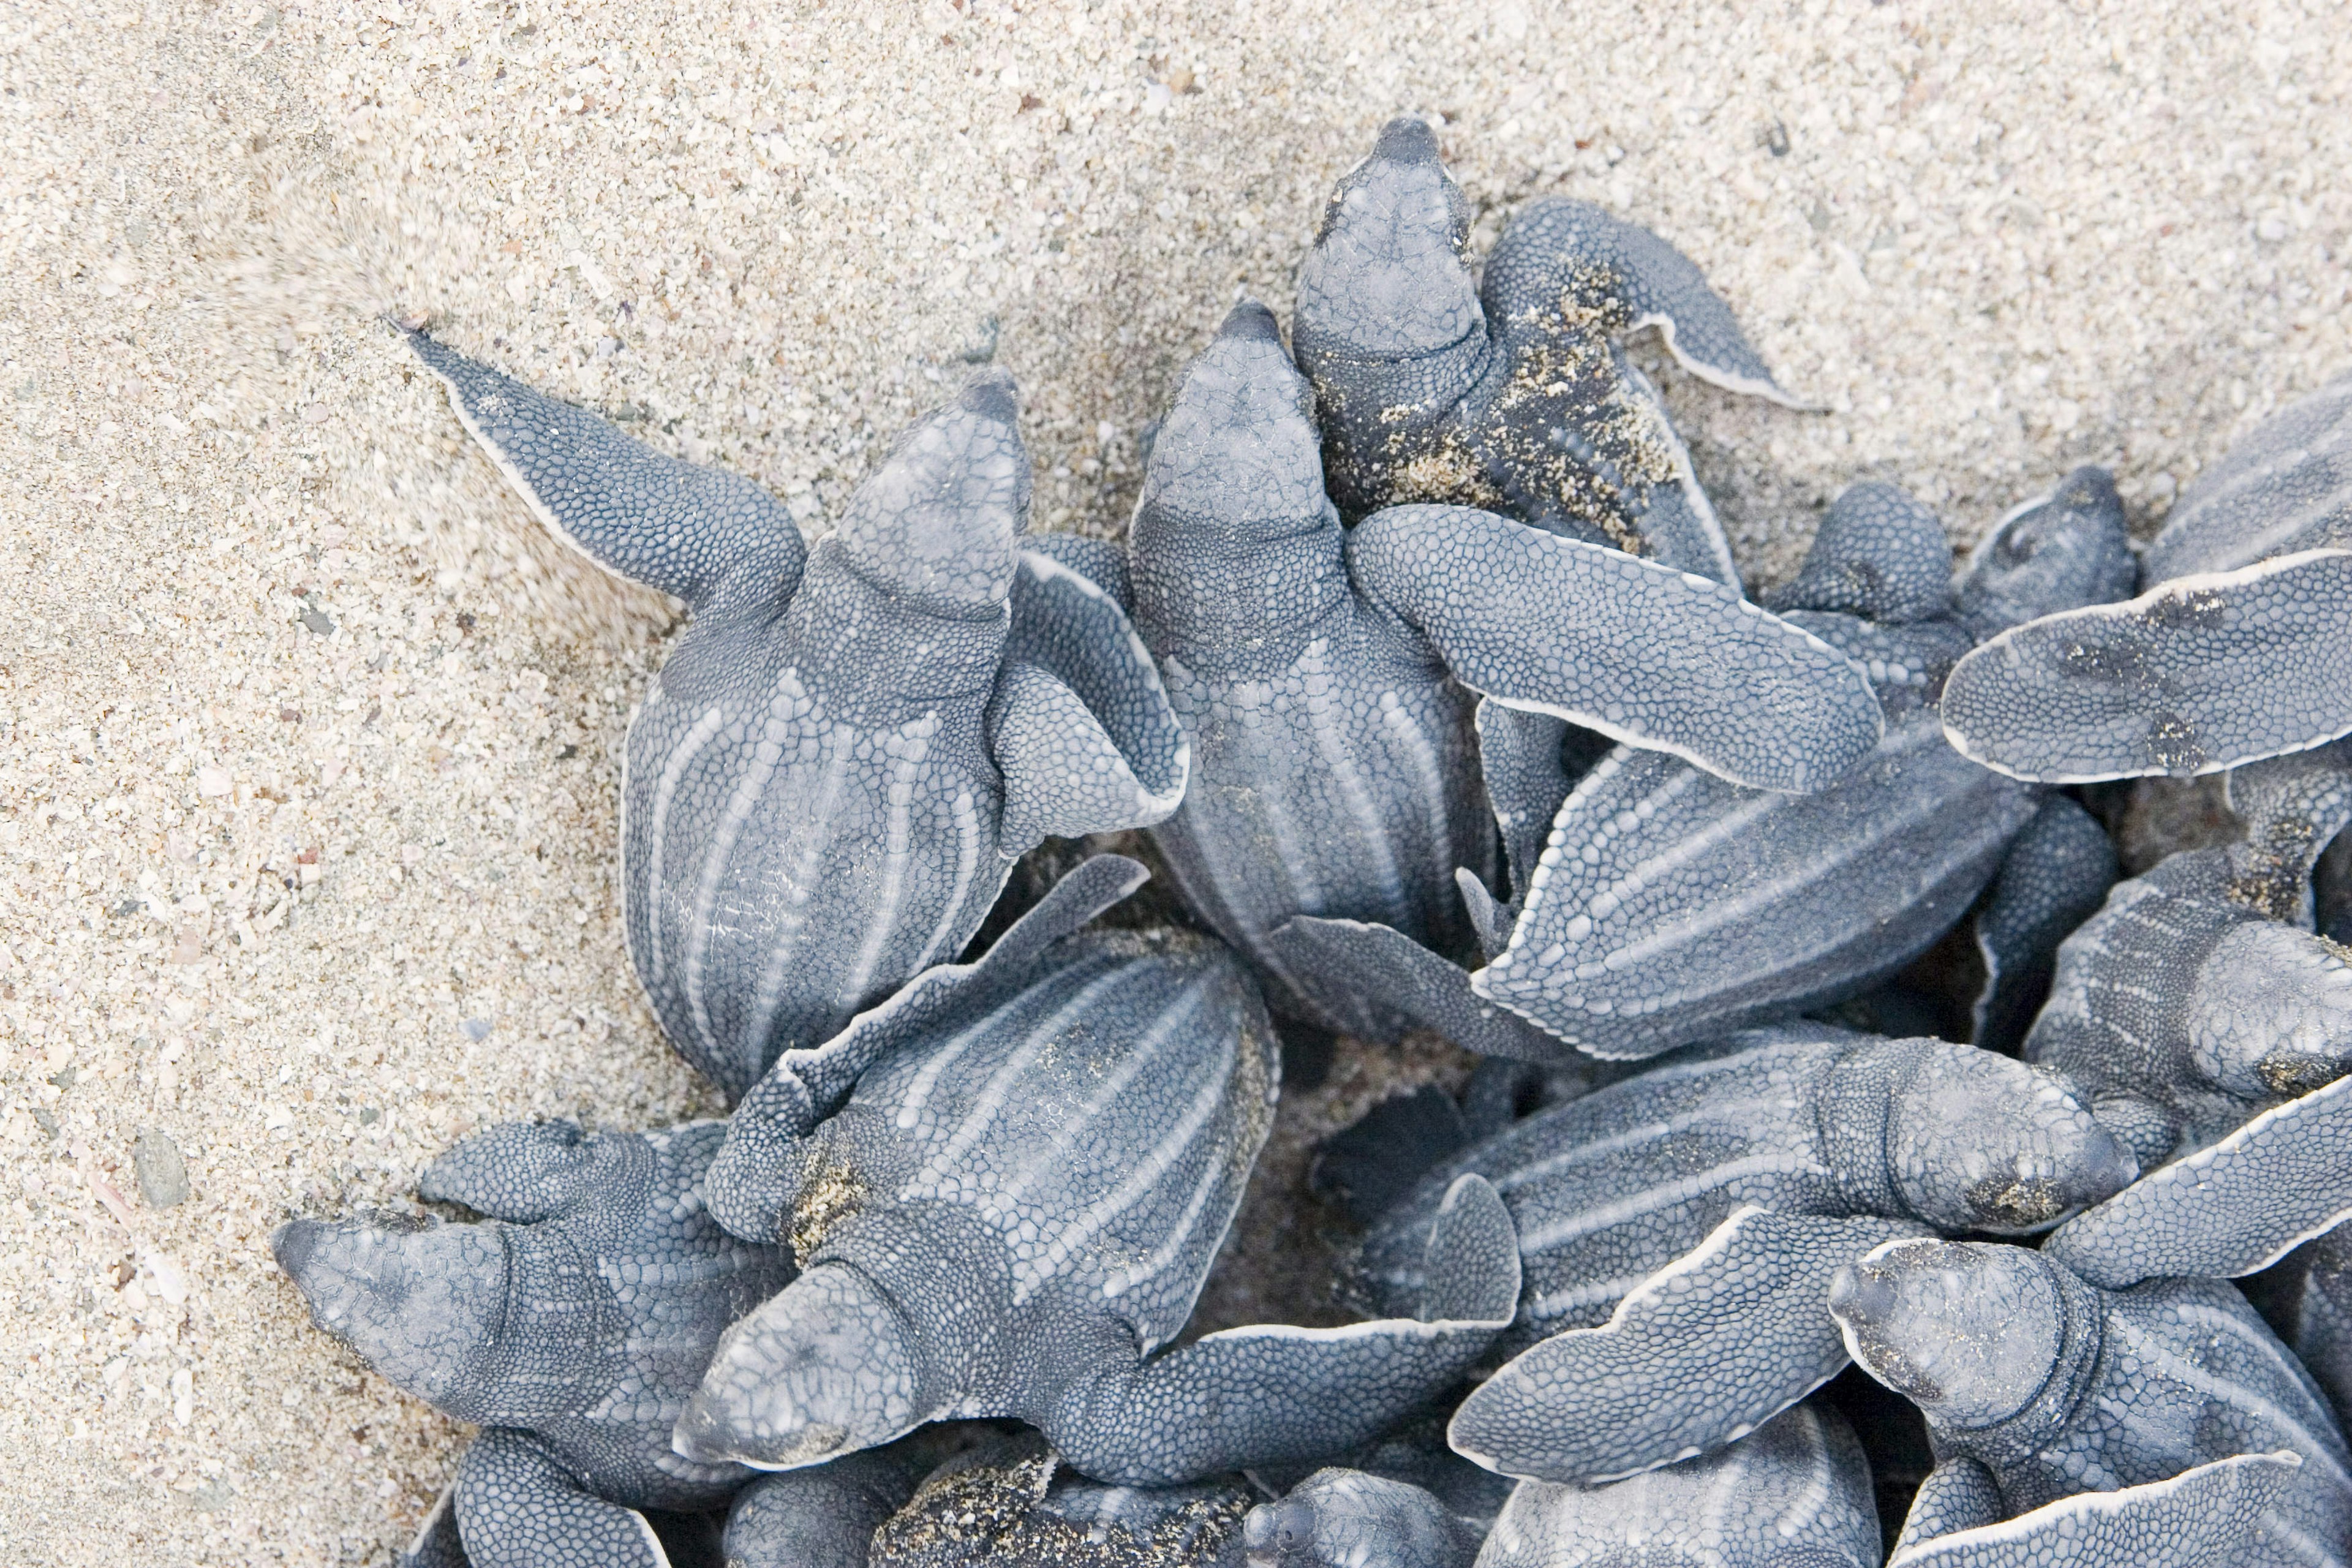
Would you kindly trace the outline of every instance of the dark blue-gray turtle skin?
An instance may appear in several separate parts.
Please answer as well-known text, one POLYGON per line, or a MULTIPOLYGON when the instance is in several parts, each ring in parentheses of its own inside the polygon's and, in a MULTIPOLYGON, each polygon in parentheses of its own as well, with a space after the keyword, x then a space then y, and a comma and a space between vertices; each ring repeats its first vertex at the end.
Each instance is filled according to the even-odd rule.
POLYGON ((1518 1294, 1518 1257, 1500 1200, 1475 1176, 1459 1183, 1433 1232, 1428 1267, 1442 1282, 1418 1316, 1313 1331, 1282 1325, 1227 1331, 1170 1351, 1223 1240, 1272 1119, 1279 1069, 1270 1022, 1247 974, 1214 940, 1187 932, 1078 930, 1143 881, 1142 867, 1099 856, 1072 872, 972 965, 935 967, 816 1051, 788 1053, 738 1109, 710 1180, 715 1215, 745 1237, 791 1242, 803 1269, 793 1286, 730 1329, 674 1436, 681 1454, 783 1469, 887 1441, 927 1420, 1012 1417, 1036 1425, 1076 1471, 1111 1484, 1167 1485, 1249 1465, 1314 1459, 1361 1443, 1460 1376, 1509 1321, 1518 1294))
POLYGON ((876 1532, 868 1568, 1244 1568, 1243 1521, 1260 1494, 1239 1475, 1214 1476, 1190 1484, 1147 1488, 1102 1485, 1071 1470, 1034 1434, 987 1440, 938 1467, 908 1502, 876 1532))
POLYGON ((2352 1421, 2352 1225, 2341 1225, 2300 1249, 2303 1276, 2293 1310, 2292 1331, 2287 1340, 2327 1397, 2341 1425, 2352 1421))
POLYGON ((1514 1223, 1524 1283, 1515 1321, 1497 1346, 1516 1358, 1465 1401, 1449 1431, 1454 1450, 1504 1474, 1576 1482, 1614 1479, 1729 1442, 1837 1373, 1845 1357, 1820 1297, 1834 1269, 1892 1236, 1934 1231, 2030 1234, 2116 1192, 2137 1173, 2129 1154, 2053 1076, 1975 1047, 1927 1039, 1888 1040, 1814 1024, 1761 1028, 1679 1054, 1631 1079, 1531 1116, 1436 1165, 1365 1237, 1358 1285, 1381 1310, 1402 1310, 1433 1284, 1423 1263, 1444 1195, 1469 1173, 1491 1183, 1514 1223))
POLYGON ((2088 1283, 2043 1254, 2004 1245, 1911 1238, 1889 1243, 1836 1276, 1828 1301, 1855 1360, 1876 1379, 1919 1405, 1938 1464, 1917 1496, 1889 1567, 2008 1568, 2064 1562, 2187 1568, 2191 1564, 2342 1565, 2352 1533, 2352 1457, 2317 1385, 2232 1286, 2218 1279, 2166 1278, 2112 1292, 2088 1283))
POLYGON ((1475 280, 1467 250, 1471 214, 1424 121, 1404 117, 1384 126, 1370 155, 1338 183, 1298 279, 1294 333, 1299 365, 1313 384, 1332 497, 1348 521, 1403 503, 1464 504, 1509 512, 1549 531, 1630 552, 1730 584, 1738 581, 1727 541, 1654 390, 1617 345, 1621 334, 1655 324, 1685 369, 1727 388, 1790 404, 1696 266, 1659 237, 1582 201, 1538 200, 1516 216, 1475 280))
POLYGON ((690 1461, 673 1451, 670 1434, 726 1325, 785 1287, 794 1273, 788 1251, 731 1237, 707 1212, 705 1179, 726 1130, 709 1121, 654 1133, 584 1132, 569 1121, 501 1125, 464 1141, 435 1162, 418 1182, 424 1199, 464 1205, 489 1217, 478 1224, 291 1221, 271 1237, 275 1258, 304 1294, 317 1326, 346 1343, 383 1376, 448 1415, 486 1428, 462 1458, 450 1493, 415 1546, 418 1563, 444 1560, 455 1536, 476 1568, 504 1564, 658 1564, 666 1560, 648 1511, 701 1512, 722 1505, 753 1473, 739 1465, 690 1461))
POLYGON ((726 1568, 868 1568, 874 1534, 909 1500, 936 1458, 919 1436, 905 1443, 845 1455, 824 1465, 759 1476, 738 1493, 729 1509, 722 1540, 726 1568))
POLYGON ((1447 955, 1472 941, 1455 879, 1491 878, 1496 828, 1480 785, 1474 705, 1522 709, 1672 753, 1759 789, 1821 789, 1876 743, 1881 720, 1864 675, 1840 652, 1742 600, 1734 587, 1464 506, 1399 505, 1345 529, 1325 489, 1311 395, 1265 310, 1244 302, 1190 370, 1153 447, 1129 544, 1135 617, 1192 745, 1193 778, 1183 805, 1151 833, 1193 910, 1261 973, 1279 1010, 1354 1034, 1394 1035, 1399 1021, 1284 957, 1269 933, 1297 914, 1376 922, 1447 955))
POLYGON ((1444 1407, 1440 1407, 1312 1471, 1255 1468, 1250 1479, 1282 1495, 1250 1510, 1244 1531, 1249 1568, 1468 1568, 1516 1483, 1470 1463, 1446 1447, 1444 1407))
POLYGON ((623 777, 623 889, 628 950, 657 1016, 676 1048, 734 1099, 784 1050, 816 1046, 918 972, 958 954, 992 906, 1014 858, 1042 838, 1142 826, 1172 811, 1185 788, 1186 748, 1149 658, 1120 608, 1117 550, 1079 539, 1024 535, 1032 483, 1008 374, 978 372, 953 401, 911 426, 812 550, 780 503, 750 480, 667 457, 415 332, 408 341, 446 387, 457 416, 546 525, 612 572, 678 596, 695 616, 629 728, 623 777))
POLYGON ((2321 850, 2352 818, 2352 742, 2338 742, 2239 768, 2229 778, 2229 800, 2249 832, 2244 841, 2172 855, 2147 874, 2118 885, 2098 914, 2060 947, 2052 994, 2025 1044, 2025 1056, 2076 1083, 2102 1120, 2133 1145, 2147 1176, 2063 1227, 2048 1245, 2074 1271, 2110 1289, 2158 1275, 2242 1276, 2272 1264, 2294 1247, 2352 1215, 2352 964, 2344 950, 2314 931, 2310 871, 2321 850))
POLYGON ((1821 1401, 1808 1401, 1780 1414, 1740 1440, 1709 1455, 1606 1485, 1591 1486, 1529 1480, 1520 1482, 1487 1538, 1476 1568, 1579 1568, 1604 1564, 1638 1568, 1879 1568, 1881 1539, 1868 1460, 1844 1418, 1821 1401))
MULTIPOLYGON (((2105 472, 2084 468, 2052 494, 2010 515, 1953 585, 1941 526, 1927 510, 1886 485, 1854 486, 1831 510, 1798 578, 1769 602, 1785 618, 1839 647, 1869 672, 1885 709, 1885 736, 1874 752, 1822 792, 1801 797, 1745 789, 1663 757, 1617 748, 1578 782, 1549 816, 1550 835, 1530 866, 1512 868, 1520 904, 1499 951, 1469 981, 1471 992, 1598 1058, 1635 1059, 1740 1026, 1818 1008, 1862 993, 1916 958, 1966 914, 1999 872, 2012 843, 2026 835, 2036 860, 2006 883, 1978 923, 1991 980, 1979 1009, 2014 1032, 2019 1005, 2000 994, 2032 993, 2032 973, 2059 935, 2094 907, 2116 871, 2086 815, 1956 754, 1943 742, 1935 702, 1947 670, 1991 618, 2021 612, 2034 595, 2047 610, 2112 591, 2128 557, 2123 510, 2105 472)), ((1533 818, 1541 803, 1498 803, 1498 811, 1533 818)))
POLYGON ((2320 744, 2352 731, 2352 375, 2345 375, 2263 422, 2183 492, 2141 564, 2138 598, 2035 619, 1995 637, 1955 668, 1943 708, 1948 738, 1964 753, 2012 776, 2058 783, 2215 772, 2320 744))

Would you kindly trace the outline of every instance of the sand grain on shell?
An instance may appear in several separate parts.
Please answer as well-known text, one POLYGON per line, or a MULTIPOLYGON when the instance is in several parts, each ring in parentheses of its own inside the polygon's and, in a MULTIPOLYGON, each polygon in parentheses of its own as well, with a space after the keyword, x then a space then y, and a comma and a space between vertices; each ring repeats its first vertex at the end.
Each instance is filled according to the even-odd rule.
POLYGON ((1398 110, 1435 112, 1488 246, 1514 205, 1542 194, 1594 198, 1676 240, 1711 273, 1785 384, 1832 410, 1816 417, 1745 403, 1654 368, 1751 574, 1784 577, 1827 498, 1865 475, 1914 487, 1966 538, 2080 461, 2113 462, 2141 528, 2246 425, 2348 364, 2352 38, 2331 6, 2122 4, 2091 14, 2020 4, 1347 7, 947 3, 868 8, 769 5, 149 4, 16 6, 0 46, 0 1456, 9 1475, 0 1557, 25 1563, 384 1563, 444 1483, 463 1432, 384 1385, 310 1327, 263 1243, 287 1215, 404 1203, 420 1163, 460 1133, 502 1118, 562 1114, 627 1126, 715 1108, 659 1041, 625 970, 612 884, 618 740, 673 621, 667 604, 607 579, 541 537, 379 317, 425 317, 454 343, 677 452, 756 475, 814 526, 987 344, 1022 377, 1043 523, 1115 534, 1134 498, 1144 428, 1238 291, 1282 308, 1329 184, 1398 110))

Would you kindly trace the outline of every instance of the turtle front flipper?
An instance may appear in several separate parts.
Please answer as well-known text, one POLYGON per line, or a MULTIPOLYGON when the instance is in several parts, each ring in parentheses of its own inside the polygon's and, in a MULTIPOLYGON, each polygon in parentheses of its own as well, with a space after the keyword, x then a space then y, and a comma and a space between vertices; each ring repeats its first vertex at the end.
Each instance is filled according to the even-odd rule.
POLYGON ((575 1204, 589 1189, 596 1163, 597 1142, 572 1121, 503 1123, 467 1138, 435 1159, 419 1178, 418 1194, 426 1201, 459 1203, 492 1219, 531 1224, 556 1216, 575 1204))
POLYGON ((454 1510, 469 1568, 670 1568, 671 1560, 646 1513, 597 1498, 581 1488, 568 1468, 526 1434, 495 1427, 482 1433, 461 1459, 454 1489, 454 1510))
POLYGON ((1688 372, 1723 389, 1801 409, 1812 406, 1781 388, 1747 339, 1727 304, 1713 289, 1697 265, 1665 239, 1587 202, 1555 197, 1532 203, 1517 216, 1489 258, 1480 295, 1489 315, 1501 321, 1534 309, 1559 310, 1564 300, 1590 309, 1607 303, 1624 312, 1624 331, 1657 326, 1675 360, 1688 372))
POLYGON ((1429 1243, 1424 1276, 1433 1282, 1417 1319, 1380 1320, 1328 1330, 1266 1324, 1217 1332, 1165 1354, 1087 1369, 1048 1393, 1041 1406, 1026 1413, 1069 1463, 1082 1473, 1118 1485, 1167 1485, 1228 1469, 1328 1458, 1371 1439, 1464 1374, 1513 1319, 1522 1278, 1515 1231, 1500 1198, 1483 1177, 1465 1174, 1449 1188, 1429 1243))
POLYGON ((1367 1038, 1393 1038, 1406 1027, 1426 1027, 1482 1056, 1572 1067, 1589 1067, 1589 1060, 1567 1045, 1472 992, 1469 973, 1387 925, 1301 915, 1276 929, 1266 939, 1305 994, 1334 1017, 1360 1021, 1349 1032, 1367 1038))
MULTIPOLYGON (((2243 1553, 2261 1540, 2302 1460, 2290 1449, 2273 1453, 2241 1455, 2196 1467, 2170 1479, 2115 1490, 2085 1492, 2057 1500, 2017 1517, 1929 1535, 1914 1531, 1921 1518, 1918 1503, 1886 1568, 2046 1568, 2054 1563, 2131 1563, 2137 1568, 2214 1568, 2248 1560, 2243 1553)), ((1980 1467, 1962 1458, 1940 1465, 1918 1496, 1927 1502, 1939 1477, 1959 1466, 1980 1467)))
MULTIPOLYGON (((1044 838, 1152 826, 1171 816, 1183 798, 1191 752, 1150 654, 1112 593, 1092 578, 1045 553, 1024 549, 1013 584, 1012 629, 987 721, 991 753, 1005 778, 1005 803, 999 853, 1015 857, 1044 838)), ((1091 564, 1108 574, 1113 563, 1098 560, 1091 564)), ((1121 557, 1114 583, 1125 578, 1121 557)))
POLYGON ((2049 989, 2058 944, 2098 910, 2120 871, 2112 840, 2104 827, 2081 806, 2063 795, 2048 796, 2007 852, 1990 894, 1976 914, 1975 937, 1987 975, 1972 1007, 1972 1043, 2010 1056, 2017 1054, 2049 989))
POLYGON ((1961 1455, 1942 1460, 1924 1479, 1913 1500, 1895 1548, 1895 1555, 1935 1539, 1998 1523, 2005 1513, 1997 1479, 1982 1463, 1961 1455))
POLYGON ((1823 1303, 1830 1281, 1840 1269, 1890 1238, 1926 1235, 1927 1227, 1902 1220, 1778 1215, 1749 1205, 1733 1212, 1696 1250, 1652 1276, 1622 1300, 1607 1324, 1558 1334, 1521 1353, 1468 1397, 1453 1418, 1448 1436, 1454 1451, 1501 1473, 1550 1481, 1606 1482, 1709 1451, 1741 1437, 1836 1374, 1849 1358, 1823 1303))
POLYGON ((2271 559, 2240 570, 2174 579, 2122 604, 2093 605, 2029 622, 1996 636, 1960 660, 1946 684, 1942 708, 1947 736, 1964 755, 2010 776, 2046 783, 2077 783, 2155 774, 2194 776, 2317 745, 2352 731, 2352 552, 2322 548, 2271 559))
POLYGON ((2111 1289, 2162 1276, 2240 1277, 2264 1268, 2298 1245, 2352 1217, 2352 1164, 2341 1152, 2352 1144, 2352 1078, 2344 1078, 2262 1114, 2220 1142, 2161 1167, 2057 1229, 2043 1249, 2084 1278, 2111 1289))
POLYGON ((612 574, 672 594, 698 611, 782 604, 800 579, 806 551, 800 531, 783 505, 749 479, 661 455, 593 415, 546 396, 412 330, 404 336, 431 373, 444 383, 461 422, 538 518, 558 536, 612 574))
POLYGON ((1671 752, 1737 784, 1799 794, 1823 789, 1873 750, 1884 731, 1879 704, 1864 672, 1822 640, 1766 613, 1721 584, 1465 507, 1393 507, 1357 526, 1346 542, 1350 576, 1368 600, 1429 640, 1464 686, 1507 705, 1550 714, 1642 748, 1671 752))
POLYGON ((1046 949, 1125 898, 1150 878, 1142 865, 1120 856, 1096 856, 1073 869, 971 964, 939 964, 919 973, 885 1002, 857 1016, 840 1034, 812 1050, 786 1052, 745 1097, 729 1120, 726 1139, 705 1178, 710 1214, 731 1233, 751 1241, 782 1241, 802 1180, 802 1141, 847 1098, 865 1070, 954 1010, 979 1014, 1018 986, 1046 949))

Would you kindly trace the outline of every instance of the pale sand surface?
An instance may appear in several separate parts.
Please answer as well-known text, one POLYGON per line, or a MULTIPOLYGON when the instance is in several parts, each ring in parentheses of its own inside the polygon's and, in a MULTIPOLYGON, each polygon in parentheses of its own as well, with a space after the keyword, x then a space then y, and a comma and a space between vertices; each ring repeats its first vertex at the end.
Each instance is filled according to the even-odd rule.
POLYGON ((1707 270, 1784 382, 1829 413, 1758 407, 1667 373, 1668 396, 1757 581, 1785 575, 1822 503, 1856 478, 1895 479, 1929 498, 1963 539, 2080 461, 2113 463, 2142 529, 2238 429, 2352 363, 2352 32, 2339 5, 1886 4, 1354 6, 929 5, 304 4, 138 8, 19 0, 0 15, 0 1557, 16 1563, 383 1563, 442 1485, 464 1432, 377 1381, 310 1327, 263 1243, 285 1215, 402 1201, 420 1163, 458 1134, 499 1118, 561 1113, 625 1126, 714 1109, 656 1036, 625 967, 612 886, 617 746, 670 617, 541 539, 377 313, 428 315, 451 342, 560 395, 626 415, 656 444, 756 474, 816 524, 989 333, 1022 382, 1046 521, 1115 534, 1136 492, 1139 431, 1238 290, 1288 309, 1291 275, 1329 185, 1393 111, 1432 112, 1488 242, 1517 203, 1548 192, 1594 197, 1673 238, 1707 270), (149 1128, 184 1155, 188 1195, 173 1206, 169 1162, 149 1128))

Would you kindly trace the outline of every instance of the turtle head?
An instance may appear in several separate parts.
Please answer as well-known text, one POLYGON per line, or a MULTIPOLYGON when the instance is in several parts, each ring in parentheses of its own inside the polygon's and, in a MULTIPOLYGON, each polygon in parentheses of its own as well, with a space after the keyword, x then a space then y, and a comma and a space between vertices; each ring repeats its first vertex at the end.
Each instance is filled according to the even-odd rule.
POLYGON ((2070 473, 2051 494, 2024 503, 2002 519, 1971 553, 1956 590, 1959 614, 1971 635, 1980 642, 2008 628, 2042 616, 2123 598, 2133 593, 2137 574, 2122 503, 2108 471, 2087 465, 2070 473))
POLYGON ((839 524, 836 538, 856 574, 902 601, 952 618, 976 618, 994 615, 1009 597, 1019 535, 1029 510, 1032 482, 1028 458, 1018 433, 1013 379, 1003 368, 992 366, 974 374, 953 400, 918 421, 900 436, 882 467, 859 486, 839 524))
POLYGON ((1826 512, 1797 576, 1769 599, 1769 609, 1843 612, 1885 625, 1908 624, 1948 613, 1951 606, 1951 552, 1943 526, 1934 513, 1899 487, 1876 480, 1849 486, 1826 512))
POLYGON ((1984 1427, 2017 1416, 2044 1389, 2065 1345, 2065 1305, 2055 1267, 2035 1252, 2011 1246, 1906 1239, 1885 1244, 1837 1272, 1829 1288, 1828 1305, 1854 1361, 1877 1381, 1915 1402, 1940 1428, 1984 1427))
POLYGON ((1482 330, 1485 321, 1465 256, 1470 226, 1469 203, 1443 166, 1434 135, 1423 120, 1402 116, 1384 126, 1370 156, 1341 178, 1327 205, 1315 243, 1299 272, 1295 331, 1319 353, 1348 359, 1405 360, 1439 352, 1482 330))
POLYGON ((892 1440, 927 1417, 918 1402, 924 1374, 919 1335, 900 1307, 863 1271, 834 1260, 805 1270, 794 1283, 730 1328, 673 1434, 676 1452, 698 1463, 737 1462, 762 1469, 794 1469, 892 1440))
POLYGON ((2053 1074, 1989 1051, 1935 1041, 1894 1093, 1884 1144, 1890 1178, 1904 1206, 1915 1216, 1941 1229, 2021 1236, 2041 1230, 2121 1190, 2139 1174, 2135 1156, 2053 1074))
POLYGON ((1244 1542, 1248 1568, 1341 1568, 1368 1562, 1440 1563, 1466 1560, 1468 1553, 1461 1551, 1467 1531, 1454 1521, 1433 1494, 1420 1487, 1349 1468, 1328 1468, 1314 1472, 1282 1499, 1253 1508, 1244 1521, 1244 1542))
POLYGON ((2259 920, 2234 924, 2224 932, 2199 968, 2184 1019, 2192 1059, 2199 1075, 2229 1096, 2255 1104, 2300 1097, 2352 1071, 2352 955, 2336 942, 2283 923, 2259 920))
POLYGON ((478 1373, 481 1352, 501 1329, 508 1289, 508 1254, 491 1226, 427 1223, 417 1228, 297 1219, 280 1227, 270 1239, 273 1256, 304 1295, 316 1326, 350 1346, 388 1382, 461 1419, 482 1419, 478 1373))

